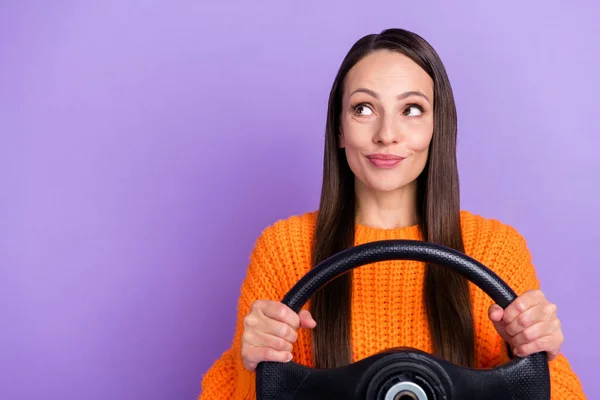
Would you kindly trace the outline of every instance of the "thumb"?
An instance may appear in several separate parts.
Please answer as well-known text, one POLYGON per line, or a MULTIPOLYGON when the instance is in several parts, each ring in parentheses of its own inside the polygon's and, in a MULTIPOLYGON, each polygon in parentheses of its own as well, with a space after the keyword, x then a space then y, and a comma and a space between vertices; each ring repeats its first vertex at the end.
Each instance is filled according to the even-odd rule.
POLYGON ((299 314, 300 320, 300 324, 302 328, 306 328, 311 329, 315 327, 316 326, 316 322, 312 317, 309 311, 305 310, 301 310, 299 314))
POLYGON ((493 304, 489 307, 488 314, 489 317, 492 322, 499 322, 501 321, 503 317, 504 311, 500 306, 496 304, 493 304))
POLYGON ((505 329, 505 325, 502 320, 504 314, 504 310, 498 304, 494 304, 490 306, 488 311, 488 315, 498 333, 502 338, 503 340, 507 341, 511 340, 505 329))

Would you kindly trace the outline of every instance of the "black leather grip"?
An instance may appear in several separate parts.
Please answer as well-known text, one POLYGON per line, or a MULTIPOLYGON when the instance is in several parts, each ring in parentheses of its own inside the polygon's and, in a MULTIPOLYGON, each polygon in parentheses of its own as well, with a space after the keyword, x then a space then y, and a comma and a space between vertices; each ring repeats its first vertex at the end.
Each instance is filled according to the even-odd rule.
POLYGON ((383 240, 360 245, 342 251, 328 258, 312 269, 297 282, 288 292, 281 301, 297 313, 316 292, 330 281, 354 268, 376 262, 390 260, 409 260, 425 262, 449 268, 465 277, 479 287, 501 307, 505 308, 517 297, 514 291, 499 277, 490 269, 474 259, 458 251, 440 245, 414 240, 383 240))

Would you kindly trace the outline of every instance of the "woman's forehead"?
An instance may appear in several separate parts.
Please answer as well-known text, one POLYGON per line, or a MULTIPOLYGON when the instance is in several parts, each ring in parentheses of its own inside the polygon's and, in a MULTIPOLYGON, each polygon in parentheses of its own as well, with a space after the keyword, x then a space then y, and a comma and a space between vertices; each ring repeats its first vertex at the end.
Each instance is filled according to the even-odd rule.
POLYGON ((360 88, 365 88, 383 95, 391 95, 395 96, 408 91, 420 91, 426 93, 428 96, 433 95, 433 81, 429 75, 417 64, 411 59, 405 55, 397 51, 379 50, 367 55, 351 68, 346 77, 344 84, 345 88, 345 92, 349 95, 354 91, 360 88))

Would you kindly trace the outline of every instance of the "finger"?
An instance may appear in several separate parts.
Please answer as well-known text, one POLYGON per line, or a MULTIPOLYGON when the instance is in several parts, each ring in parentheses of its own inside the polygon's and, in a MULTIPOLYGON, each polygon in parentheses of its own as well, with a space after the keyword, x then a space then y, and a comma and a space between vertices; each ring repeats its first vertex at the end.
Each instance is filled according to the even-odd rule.
POLYGON ((524 293, 518 297, 504 310, 503 321, 505 324, 509 324, 522 313, 531 308, 541 303, 545 298, 541 291, 536 290, 534 291, 529 291, 524 293))
POLYGON ((514 348, 513 353, 520 357, 525 357, 535 353, 544 351, 548 353, 549 359, 554 359, 558 354, 560 350, 559 338, 555 335, 547 335, 543 336, 532 342, 526 343, 514 348))
POLYGON ((256 326, 256 330, 264 334, 272 335, 283 339, 291 343, 295 343, 298 337, 297 331, 289 325, 271 318, 263 317, 260 323, 256 326))
POLYGON ((502 339, 508 343, 511 338, 511 336, 506 333, 504 324, 500 321, 501 322, 493 322, 492 320, 495 329, 502 339))
POLYGON ((553 304, 549 303, 546 305, 540 305, 530 308, 517 316, 513 321, 506 325, 506 331, 510 336, 514 336, 537 323, 553 319, 556 315, 556 308, 553 304))
POLYGON ((299 316, 295 312, 285 305, 279 302, 273 301, 269 301, 264 303, 260 310, 264 315, 270 318, 284 323, 291 326, 292 328, 296 330, 300 328, 300 320, 299 316))
POLYGON ((534 342, 539 339, 546 336, 554 334, 560 327, 557 319, 550 321, 542 321, 524 329, 519 333, 511 338, 510 341, 511 345, 516 348, 525 344, 534 342))
POLYGON ((261 347, 247 346, 244 350, 242 354, 246 368, 252 371, 255 370, 258 363, 265 361, 280 362, 289 362, 292 358, 292 352, 279 351, 266 347, 261 347))
POLYGON ((242 338, 243 343, 256 347, 269 347, 275 350, 280 351, 286 351, 291 352, 293 349, 293 344, 282 338, 268 334, 266 334, 256 330, 248 330, 243 333, 242 338))
POLYGON ((299 314, 300 320, 300 325, 304 328, 312 329, 316 326, 316 322, 313 318, 311 314, 306 310, 301 310, 299 314))
POLYGON ((488 315, 491 321, 493 322, 497 322, 501 321, 502 317, 503 317, 504 311, 500 306, 496 304, 492 304, 489 308, 488 311, 488 315))
POLYGON ((505 325, 502 321, 502 318, 504 310, 497 304, 494 304, 489 307, 488 311, 488 315, 493 324, 495 329, 504 341, 509 341, 510 337, 505 330, 505 325))

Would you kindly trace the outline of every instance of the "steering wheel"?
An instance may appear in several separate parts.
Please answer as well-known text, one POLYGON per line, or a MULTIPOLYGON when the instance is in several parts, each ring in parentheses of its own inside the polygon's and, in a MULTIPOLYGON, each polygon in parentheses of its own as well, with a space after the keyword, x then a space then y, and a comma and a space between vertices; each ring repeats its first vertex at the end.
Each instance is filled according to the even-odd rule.
MULTIPOLYGON (((326 369, 314 369, 291 361, 286 363, 263 362, 258 365, 256 371, 256 391, 258 400, 285 399, 312 399, 421 400, 463 400, 467 399, 488 400, 550 400, 550 378, 547 355, 542 351, 522 358, 515 358, 502 365, 492 369, 476 369, 457 366, 441 358, 413 348, 401 347, 386 350, 343 367, 326 369)), ((412 260, 430 263, 449 268, 462 275, 480 288, 504 309, 517 297, 514 291, 491 270, 474 259, 453 249, 430 243, 413 240, 383 240, 356 246, 342 251, 321 262, 300 279, 283 298, 282 303, 298 313, 315 292, 332 280, 354 268, 379 261, 394 260, 412 260)))

